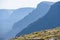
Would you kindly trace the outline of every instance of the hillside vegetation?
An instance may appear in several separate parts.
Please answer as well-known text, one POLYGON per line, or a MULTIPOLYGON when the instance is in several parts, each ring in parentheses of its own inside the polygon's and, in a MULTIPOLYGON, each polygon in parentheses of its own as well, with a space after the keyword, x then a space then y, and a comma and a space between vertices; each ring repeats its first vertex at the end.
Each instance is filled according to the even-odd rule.
POLYGON ((50 29, 41 31, 35 32, 29 34, 23 35, 19 37, 13 38, 10 40, 60 40, 60 27, 52 29, 50 29))

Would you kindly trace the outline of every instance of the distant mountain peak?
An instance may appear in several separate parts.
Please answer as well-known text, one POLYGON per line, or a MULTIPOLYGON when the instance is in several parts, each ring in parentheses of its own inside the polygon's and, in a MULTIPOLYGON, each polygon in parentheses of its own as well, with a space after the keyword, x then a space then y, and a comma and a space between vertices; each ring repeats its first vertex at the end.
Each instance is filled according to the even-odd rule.
POLYGON ((47 5, 48 7, 49 3, 51 5, 54 3, 52 2, 44 1, 40 3, 36 6, 38 7, 47 5))

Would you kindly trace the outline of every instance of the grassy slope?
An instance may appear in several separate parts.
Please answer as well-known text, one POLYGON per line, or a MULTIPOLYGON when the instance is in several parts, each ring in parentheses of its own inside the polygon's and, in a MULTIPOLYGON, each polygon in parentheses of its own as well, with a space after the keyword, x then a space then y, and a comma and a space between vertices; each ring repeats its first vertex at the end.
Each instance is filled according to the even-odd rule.
POLYGON ((30 33, 32 34, 29 34, 18 37, 11 39, 12 40, 22 40, 33 39, 31 40, 36 39, 41 39, 42 40, 42 39, 46 40, 50 39, 55 38, 60 40, 59 37, 60 39, 60 27, 52 29, 50 29, 41 31, 30 33))

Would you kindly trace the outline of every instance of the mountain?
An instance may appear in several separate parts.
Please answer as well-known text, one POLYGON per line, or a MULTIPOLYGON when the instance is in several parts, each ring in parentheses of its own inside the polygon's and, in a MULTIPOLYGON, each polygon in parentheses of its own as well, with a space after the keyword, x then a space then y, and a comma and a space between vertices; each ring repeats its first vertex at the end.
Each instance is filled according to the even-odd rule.
POLYGON ((10 38, 11 37, 15 37, 15 35, 19 33, 19 32, 25 28, 31 23, 37 20, 45 15, 46 15, 46 14, 48 11, 50 7, 53 3, 49 2, 40 2, 42 3, 38 4, 37 8, 30 13, 30 14, 25 17, 23 17, 25 18, 17 22, 13 25, 13 27, 12 31, 8 33, 8 37, 10 38))
POLYGON ((60 25, 60 2, 56 2, 58 3, 53 4, 48 12, 44 17, 40 18, 36 21, 27 26, 26 28, 19 33, 18 32, 17 36, 30 33, 32 32, 39 31, 47 29, 56 28, 54 27, 59 27, 60 25))
POLYGON ((1 9, 0 10, 0 19, 7 19, 10 15, 13 10, 1 9))
POLYGON ((15 22, 13 23, 17 22, 22 19, 26 16, 35 9, 33 8, 25 7, 27 8, 21 8, 14 10, 15 11, 11 14, 9 19, 13 22, 15 22))
POLYGON ((13 10, 5 9, 0 9, 0 36, 1 34, 0 39, 4 39, 2 38, 5 37, 8 32, 10 32, 10 30, 11 30, 14 23, 22 19, 26 16, 35 9, 33 8, 20 8, 22 9, 18 8, 20 9, 11 9, 13 10))
POLYGON ((12 14, 11 13, 8 19, 9 23, 7 24, 10 26, 8 26, 10 29, 9 33, 12 29, 14 24, 19 21, 23 19, 23 18, 29 14, 31 13, 29 12, 31 12, 35 9, 33 8, 28 7, 24 8, 20 8, 13 11, 12 14))
POLYGON ((10 15, 13 10, 1 9, 0 10, 0 35, 3 34, 4 34, 9 30, 6 30, 7 26, 7 25, 4 24, 8 24, 8 21, 7 21, 10 15))
POLYGON ((6 13, 4 11, 0 11, 3 12, 3 14, 1 13, 1 24, 2 26, 1 27, 3 27, 1 28, 2 30, 1 30, 1 34, 2 34, 2 30, 7 33, 4 33, 3 36, 1 37, 0 39, 2 39, 2 37, 4 37, 5 40, 5 37, 7 37, 7 35, 11 30, 13 26, 14 23, 20 20, 22 20, 26 16, 31 13, 30 12, 32 12, 34 10, 34 8, 26 7, 26 8, 13 9, 13 11, 11 11, 11 15, 10 12, 7 9, 8 13, 6 13), (3 30, 2 28, 4 28, 3 30), (2 18, 2 17, 4 17, 2 18), (7 14, 7 15, 6 14, 7 14), (9 14, 9 15, 8 14, 9 14), (5 18, 5 19, 4 19, 5 18), (7 32, 6 31, 7 31, 7 32))
POLYGON ((10 15, 11 13, 12 15, 13 10, 7 9, 0 9, 0 40, 4 40, 3 39, 2 37, 8 32, 10 28, 8 28, 9 23, 8 25, 9 22, 8 19, 10 15))
POLYGON ((16 22, 21 20, 26 16, 29 14, 31 13, 29 12, 31 12, 35 9, 33 8, 25 7, 27 8, 20 8, 13 11, 11 15, 10 13, 9 20, 7 21, 11 21, 9 23, 10 25, 9 26, 11 29, 11 31, 15 22, 16 24, 16 22))

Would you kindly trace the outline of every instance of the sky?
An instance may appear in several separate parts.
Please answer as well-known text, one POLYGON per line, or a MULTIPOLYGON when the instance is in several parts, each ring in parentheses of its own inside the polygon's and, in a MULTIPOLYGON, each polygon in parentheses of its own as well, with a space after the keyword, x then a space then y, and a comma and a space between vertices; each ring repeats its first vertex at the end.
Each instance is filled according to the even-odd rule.
POLYGON ((0 0, 0 9, 16 9, 20 8, 29 7, 36 8, 38 3, 43 2, 41 1, 46 1, 55 2, 60 0, 0 0))

